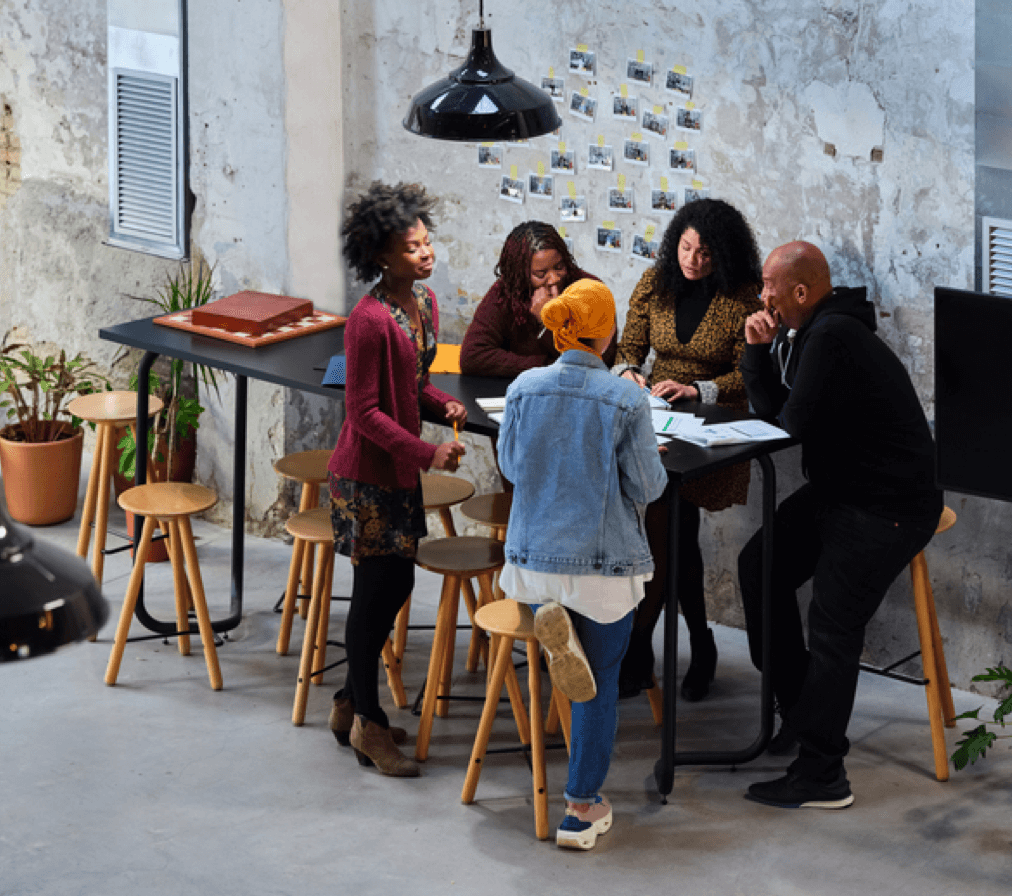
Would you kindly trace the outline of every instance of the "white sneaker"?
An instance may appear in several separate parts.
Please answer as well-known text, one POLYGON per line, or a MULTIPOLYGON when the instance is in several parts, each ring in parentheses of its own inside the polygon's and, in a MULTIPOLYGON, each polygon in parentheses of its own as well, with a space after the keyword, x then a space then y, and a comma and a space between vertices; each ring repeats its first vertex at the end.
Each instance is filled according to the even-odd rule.
POLYGON ((562 605, 552 602, 540 606, 535 615, 534 628, 535 635, 548 655, 548 669, 553 685, 573 702, 586 702, 596 697, 596 684, 594 676, 568 613, 562 605))
POLYGON ((566 815, 558 828, 556 840, 559 847, 586 850, 590 850, 595 846, 598 835, 605 833, 611 828, 613 818, 612 809, 607 799, 599 795, 596 801, 590 804, 587 810, 580 811, 567 804, 566 815))

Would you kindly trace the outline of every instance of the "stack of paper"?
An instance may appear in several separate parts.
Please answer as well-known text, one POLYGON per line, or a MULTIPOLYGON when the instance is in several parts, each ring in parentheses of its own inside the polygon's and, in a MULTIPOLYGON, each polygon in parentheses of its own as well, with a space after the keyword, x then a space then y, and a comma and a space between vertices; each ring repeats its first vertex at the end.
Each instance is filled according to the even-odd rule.
POLYGON ((675 433, 675 437, 705 447, 712 447, 790 438, 787 432, 762 420, 746 420, 727 423, 703 425, 693 428, 686 428, 675 433))

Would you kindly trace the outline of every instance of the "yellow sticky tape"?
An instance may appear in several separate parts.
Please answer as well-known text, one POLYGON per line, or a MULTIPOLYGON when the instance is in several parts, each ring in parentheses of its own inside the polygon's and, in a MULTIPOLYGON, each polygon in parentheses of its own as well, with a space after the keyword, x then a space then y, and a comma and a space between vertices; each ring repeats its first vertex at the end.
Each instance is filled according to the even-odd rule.
POLYGON ((668 181, 667 177, 660 177, 660 187, 663 192, 668 192, 668 181))
POLYGON ((603 147, 605 144, 605 139, 603 134, 599 134, 597 139, 597 143, 599 147, 603 147))
POLYGON ((585 97, 588 96, 588 88, 583 86, 580 90, 580 94, 585 97))
POLYGON ((620 87, 620 93, 621 97, 626 98, 628 97, 628 88, 626 84, 622 84, 620 87))
POLYGON ((576 190, 575 183, 570 179, 567 184, 568 188, 568 192, 570 197, 575 199, 576 195, 576 190))
POLYGON ((636 54, 636 58, 638 63, 643 63, 645 58, 643 50, 637 50, 636 54))
POLYGON ((553 79, 554 79, 555 75, 554 67, 549 66, 549 77, 553 79))
POLYGON ((704 188, 703 182, 695 178, 692 182, 692 188, 696 190, 700 190, 704 188))
POLYGON ((618 179, 618 188, 620 192, 624 192, 626 183, 626 178, 625 174, 619 174, 618 179))
POLYGON ((690 110, 694 109, 695 107, 694 103, 691 101, 687 101, 684 107, 690 110))
POLYGON ((656 104, 655 104, 653 108, 653 112, 658 115, 662 113, 663 111, 663 106, 656 104))
POLYGON ((518 175, 517 165, 511 165, 510 170, 510 175, 511 179, 516 180, 518 175))
POLYGON ((602 226, 608 229, 614 229, 615 227, 614 221, 603 221, 602 226))
POLYGON ((538 176, 543 177, 545 173, 545 166, 543 161, 538 161, 537 166, 537 172, 538 176))
POLYGON ((631 136, 634 141, 642 142, 643 138, 642 133, 638 132, 634 132, 631 136))
POLYGON ((645 233, 645 237, 648 242, 652 240, 655 233, 655 226, 651 224, 647 226, 645 233))
POLYGON ((566 145, 565 141, 560 140, 559 143, 558 150, 560 154, 564 154, 566 151, 566 145))
POLYGON ((672 69, 675 73, 684 75, 687 74, 687 68, 683 65, 675 65, 672 69))
POLYGON ((675 141, 674 148, 678 150, 688 150, 688 143, 685 141, 675 141))
POLYGON ((584 44, 578 44, 577 46, 577 50, 582 53, 583 52, 587 52, 588 48, 588 45, 584 44))

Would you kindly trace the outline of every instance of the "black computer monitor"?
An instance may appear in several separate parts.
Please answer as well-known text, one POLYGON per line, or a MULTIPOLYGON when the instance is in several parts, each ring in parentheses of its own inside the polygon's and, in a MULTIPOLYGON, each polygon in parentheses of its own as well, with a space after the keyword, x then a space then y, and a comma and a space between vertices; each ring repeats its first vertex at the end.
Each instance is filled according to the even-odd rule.
POLYGON ((947 490, 1003 500, 1012 500, 1012 298, 936 286, 934 311, 936 479, 938 486, 947 490))

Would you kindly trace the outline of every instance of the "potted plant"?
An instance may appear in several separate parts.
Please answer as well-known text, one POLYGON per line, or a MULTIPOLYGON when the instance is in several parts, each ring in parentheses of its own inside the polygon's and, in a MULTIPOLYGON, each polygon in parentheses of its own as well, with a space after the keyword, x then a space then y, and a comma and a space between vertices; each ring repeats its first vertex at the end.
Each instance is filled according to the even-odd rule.
POLYGON ((94 371, 95 364, 79 354, 68 360, 65 351, 42 357, 23 344, 9 344, 0 349, 0 408, 7 423, 0 432, 0 465, 9 512, 15 520, 32 525, 54 524, 72 518, 76 509, 83 439, 81 421, 68 413, 65 406, 75 397, 109 387, 108 379, 94 371))
MULTIPOLYGON (((158 395, 164 403, 164 409, 153 421, 148 433, 148 453, 154 457, 156 479, 189 480, 192 476, 195 453, 195 435, 203 408, 199 399, 199 383, 219 394, 216 371, 203 365, 190 364, 179 359, 171 359, 165 378, 152 373, 148 383, 149 393, 158 395), (186 377, 188 365, 192 376, 186 377)), ((155 297, 129 296, 138 300, 154 305, 164 314, 177 313, 205 305, 213 297, 212 280, 214 270, 200 260, 194 265, 181 265, 175 276, 170 276, 155 297)), ((126 429, 117 446, 120 451, 119 474, 131 485, 135 475, 136 447, 132 432, 126 429)), ((137 389, 138 383, 136 375, 130 380, 130 388, 137 389)))

